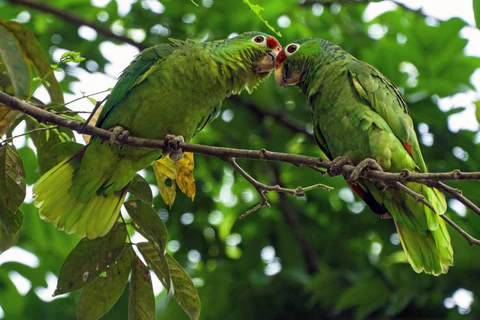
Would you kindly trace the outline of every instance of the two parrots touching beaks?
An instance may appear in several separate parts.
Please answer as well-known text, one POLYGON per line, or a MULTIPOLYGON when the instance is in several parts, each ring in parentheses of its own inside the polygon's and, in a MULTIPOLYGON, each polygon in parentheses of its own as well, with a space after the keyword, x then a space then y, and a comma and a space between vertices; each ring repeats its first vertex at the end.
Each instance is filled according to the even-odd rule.
MULTIPOLYGON (((366 158, 374 158, 386 172, 399 172, 403 169, 420 172, 427 172, 406 103, 394 84, 372 66, 355 58, 341 48, 327 41, 313 38, 301 39, 282 48, 274 37, 260 32, 248 32, 230 39, 202 43, 174 40, 167 44, 160 44, 142 51, 123 72, 105 104, 95 126, 107 129, 119 126, 126 129, 133 136, 154 139, 164 139, 167 134, 183 137, 187 142, 206 126, 214 117, 224 99, 245 89, 252 91, 275 70, 275 79, 280 86, 296 85, 303 94, 311 111, 315 137, 318 145, 329 160, 345 155, 355 164, 366 158)), ((162 150, 128 147, 120 148, 103 143, 99 138, 93 138, 87 145, 42 176, 34 186, 35 204, 39 209, 42 219, 53 222, 56 227, 69 233, 76 232, 82 237, 94 238, 105 235, 116 222, 130 182, 138 170, 142 170, 162 155, 162 150)), ((448 231, 440 215, 446 211, 445 198, 437 189, 414 183, 407 183, 408 187, 425 197, 435 210, 430 209, 397 189, 389 188, 385 190, 372 181, 360 179, 351 187, 376 214, 392 216, 408 260, 415 271, 438 275, 446 272, 453 263, 453 252, 448 231)))

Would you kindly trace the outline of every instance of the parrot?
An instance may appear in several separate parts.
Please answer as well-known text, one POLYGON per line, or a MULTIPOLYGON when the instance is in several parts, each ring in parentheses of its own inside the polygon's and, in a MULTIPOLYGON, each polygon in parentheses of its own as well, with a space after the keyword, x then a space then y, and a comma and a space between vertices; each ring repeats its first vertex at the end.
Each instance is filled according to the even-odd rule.
MULTIPOLYGON (((261 32, 247 32, 227 39, 199 43, 189 40, 170 39, 170 43, 163 43, 146 49, 137 55, 122 73, 107 99, 96 123, 97 127, 110 130, 120 138, 130 135, 143 138, 162 139, 172 135, 182 139, 173 143, 187 142, 215 118, 224 99, 245 89, 250 93, 273 72, 276 55, 282 47, 275 37, 261 32)), ((34 203, 42 219, 53 223, 58 229, 92 239, 103 236, 111 229, 117 219, 130 182, 138 171, 143 169, 162 156, 162 150, 116 145, 120 142, 104 143, 101 139, 93 137, 88 144, 44 174, 33 187, 34 203)))
MULTIPOLYGON (((314 38, 302 38, 285 46, 276 57, 275 80, 280 87, 297 86, 306 99, 311 115, 316 143, 329 160, 358 165, 360 170, 377 166, 384 171, 398 173, 405 169, 416 172, 428 172, 419 144, 406 102, 396 86, 372 65, 359 60, 336 44, 322 39, 314 38)), ((431 208, 415 200, 404 192, 396 188, 388 188, 372 181, 360 178, 357 170, 355 179, 347 181, 358 196, 370 207, 373 212, 386 219, 392 218, 407 260, 415 272, 429 274, 437 276, 448 272, 449 267, 453 265, 453 250, 449 233, 441 216, 447 209, 445 197, 438 189, 409 181, 406 186, 417 193, 423 195, 430 204, 431 208)))

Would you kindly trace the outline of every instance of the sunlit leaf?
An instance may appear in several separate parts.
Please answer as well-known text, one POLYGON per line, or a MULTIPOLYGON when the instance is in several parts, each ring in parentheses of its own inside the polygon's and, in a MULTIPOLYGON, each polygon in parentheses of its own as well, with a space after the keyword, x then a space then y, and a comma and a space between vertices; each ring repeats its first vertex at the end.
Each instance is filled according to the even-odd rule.
POLYGON ((280 37, 282 37, 281 33, 274 28, 269 22, 262 17, 261 12, 262 11, 265 9, 259 5, 250 3, 250 0, 243 0, 243 1, 259 18, 270 30, 280 37))
POLYGON ((201 308, 200 298, 198 294, 197 290, 191 279, 179 263, 172 257, 167 253, 166 255, 168 264, 170 269, 171 276, 174 288, 174 296, 177 302, 182 308, 190 317, 192 319, 199 319, 201 308))
POLYGON ((14 89, 16 96, 24 98, 28 96, 30 92, 32 74, 31 74, 30 69, 23 55, 23 53, 19 43, 9 29, 7 22, 0 19, 0 54, 4 63, 14 89))
POLYGON ((39 77, 43 78, 48 74, 46 80, 49 84, 46 88, 50 96, 52 102, 57 103, 64 103, 63 92, 52 71, 50 61, 34 34, 23 24, 14 21, 0 22, 16 39, 19 44, 23 54, 23 58, 33 65, 39 77))
POLYGON ((128 317, 129 320, 146 320, 155 319, 155 300, 150 272, 138 257, 135 257, 133 263, 130 283, 128 317))
POLYGON ((123 249, 112 264, 107 268, 105 276, 101 276, 86 284, 79 299, 77 309, 77 319, 98 319, 108 311, 120 297, 124 291, 127 280, 130 273, 135 255, 130 245, 125 243, 123 249))
POLYGON ((167 205, 172 206, 175 200, 176 194, 176 185, 178 185, 181 191, 193 200, 196 193, 195 181, 193 173, 194 165, 194 158, 193 153, 186 152, 182 158, 177 161, 173 161, 167 156, 163 157, 159 160, 156 161, 152 164, 162 198, 167 205))
POLYGON ((152 199, 153 197, 152 192, 148 183, 143 177, 138 174, 136 174, 131 183, 128 192, 134 196, 138 199, 139 199, 150 205, 152 205, 152 199))
POLYGON ((127 235, 124 226, 120 224, 116 224, 107 235, 91 240, 87 238, 82 239, 79 243, 68 256, 64 262, 60 270, 56 289, 53 295, 57 295, 75 290, 83 287, 88 283, 94 280, 112 264, 124 247, 125 240, 127 235))
POLYGON ((479 27, 480 29, 480 0, 473 0, 473 10, 476 23, 478 29, 479 27))
POLYGON ((154 272, 163 285, 170 294, 173 290, 173 286, 168 263, 167 260, 166 255, 160 254, 159 250, 152 245, 151 243, 147 242, 140 242, 142 243, 137 243, 137 247, 147 263, 147 264, 154 272))

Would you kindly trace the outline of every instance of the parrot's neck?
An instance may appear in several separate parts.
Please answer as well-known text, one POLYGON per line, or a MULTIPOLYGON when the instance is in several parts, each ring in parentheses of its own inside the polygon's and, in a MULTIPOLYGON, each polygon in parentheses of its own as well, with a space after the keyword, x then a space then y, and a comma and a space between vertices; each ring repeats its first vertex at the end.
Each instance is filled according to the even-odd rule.
POLYGON ((339 78, 348 70, 347 67, 354 57, 340 47, 329 42, 325 41, 322 45, 322 49, 315 55, 310 58, 305 65, 308 66, 304 70, 298 86, 305 97, 312 103, 314 99, 320 98, 322 93, 322 87, 324 83, 335 83, 335 79, 339 78))
POLYGON ((269 73, 257 74, 252 68, 263 54, 262 52, 246 49, 233 50, 227 47, 223 48, 221 46, 212 49, 211 54, 213 61, 217 64, 219 71, 219 76, 222 77, 221 81, 228 85, 227 89, 232 91, 228 95, 240 93, 245 88, 249 93, 268 77, 269 73))

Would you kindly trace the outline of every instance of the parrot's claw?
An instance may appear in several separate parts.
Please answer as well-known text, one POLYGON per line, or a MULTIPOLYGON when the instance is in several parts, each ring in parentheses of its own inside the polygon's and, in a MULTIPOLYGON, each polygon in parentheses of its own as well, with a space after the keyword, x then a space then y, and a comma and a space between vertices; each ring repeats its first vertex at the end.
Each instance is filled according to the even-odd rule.
POLYGON ((120 148, 123 148, 123 144, 119 143, 126 139, 129 135, 129 131, 120 126, 116 126, 108 130, 112 133, 108 141, 110 146, 116 144, 120 146, 120 148))
POLYGON ((185 141, 184 137, 180 135, 178 136, 168 134, 168 135, 165 136, 164 143, 165 146, 163 152, 164 155, 168 155, 171 160, 176 161, 180 160, 183 156, 184 154, 181 147, 181 143, 184 143, 185 141))
POLYGON ((384 171, 381 167, 374 159, 370 158, 366 158, 358 163, 358 164, 348 179, 348 182, 353 183, 354 183, 359 179, 361 174, 365 172, 367 170, 371 170, 384 171))
POLYGON ((328 175, 331 177, 337 176, 341 174, 342 167, 347 164, 353 165, 353 164, 349 157, 345 156, 340 156, 338 157, 333 159, 330 166, 327 170, 328 175))

